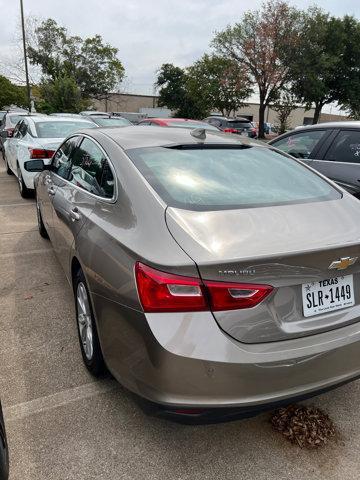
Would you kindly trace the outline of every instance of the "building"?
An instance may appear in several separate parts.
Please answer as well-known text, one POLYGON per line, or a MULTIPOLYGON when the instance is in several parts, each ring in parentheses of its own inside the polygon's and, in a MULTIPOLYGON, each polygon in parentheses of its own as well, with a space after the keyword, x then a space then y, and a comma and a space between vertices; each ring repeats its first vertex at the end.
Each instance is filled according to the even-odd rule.
MULTIPOLYGON (((93 105, 96 110, 111 112, 137 112, 142 113, 148 109, 154 109, 158 107, 158 96, 152 95, 143 95, 120 93, 113 93, 101 100, 94 100, 93 105)), ((293 128, 300 125, 312 124, 312 120, 314 115, 314 109, 307 110, 303 107, 299 107, 294 110, 289 118, 289 127, 293 128)), ((259 118, 259 105, 256 103, 248 103, 246 106, 238 110, 237 115, 249 118, 249 120, 257 122, 259 118)), ((348 119, 345 115, 340 115, 321 113, 320 122, 335 121, 340 121, 348 119)), ((265 113, 265 121, 274 124, 278 124, 277 113, 268 106, 265 113)))

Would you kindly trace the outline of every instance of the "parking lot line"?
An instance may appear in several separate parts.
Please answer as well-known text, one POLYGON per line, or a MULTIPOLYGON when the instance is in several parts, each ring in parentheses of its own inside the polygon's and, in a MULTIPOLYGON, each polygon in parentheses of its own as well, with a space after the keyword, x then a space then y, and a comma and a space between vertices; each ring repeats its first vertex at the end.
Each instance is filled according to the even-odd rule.
POLYGON ((7 422, 23 419, 30 416, 57 408, 75 402, 101 394, 107 393, 117 388, 118 384, 113 379, 107 379, 96 382, 93 382, 69 389, 53 394, 42 397, 40 397, 30 401, 21 403, 4 408, 4 414, 7 422))

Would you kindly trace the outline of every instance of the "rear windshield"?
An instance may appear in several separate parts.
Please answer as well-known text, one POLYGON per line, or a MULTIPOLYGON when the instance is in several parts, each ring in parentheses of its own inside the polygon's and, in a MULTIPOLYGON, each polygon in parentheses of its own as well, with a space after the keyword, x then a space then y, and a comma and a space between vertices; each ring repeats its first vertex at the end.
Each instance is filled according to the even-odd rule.
POLYGON ((130 158, 146 179, 162 198, 167 205, 190 210, 216 210, 291 204, 322 201, 341 198, 341 194, 326 181, 303 165, 285 155, 263 147, 240 147, 234 148, 184 148, 180 149, 160 147, 133 149, 126 151, 130 158))
POLYGON ((15 126, 20 120, 22 120, 25 115, 9 115, 8 117, 10 121, 11 124, 15 126))
POLYGON ((219 131, 219 129, 207 123, 201 123, 185 121, 186 122, 180 122, 172 121, 167 123, 168 126, 171 127, 191 128, 193 129, 197 128, 201 128, 209 130, 219 131))
POLYGON ((96 118, 96 123, 100 126, 128 126, 132 124, 129 120, 122 118, 96 118))
POLYGON ((252 126, 251 122, 239 121, 228 121, 229 127, 239 129, 244 128, 248 129, 253 127, 252 126))
POLYGON ((38 138, 64 138, 76 131, 83 128, 96 128, 96 125, 92 122, 80 122, 75 120, 73 121, 69 120, 63 121, 54 121, 36 122, 36 130, 38 138))

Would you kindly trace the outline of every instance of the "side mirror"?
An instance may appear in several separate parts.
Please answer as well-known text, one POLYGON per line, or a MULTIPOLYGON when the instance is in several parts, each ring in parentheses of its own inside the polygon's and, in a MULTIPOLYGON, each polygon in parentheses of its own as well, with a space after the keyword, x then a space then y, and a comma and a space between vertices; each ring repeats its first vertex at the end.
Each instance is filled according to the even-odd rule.
POLYGON ((26 171, 31 172, 41 172, 45 170, 49 170, 51 169, 51 165, 45 164, 44 163, 42 159, 37 159, 35 160, 31 160, 24 163, 24 167, 26 171))

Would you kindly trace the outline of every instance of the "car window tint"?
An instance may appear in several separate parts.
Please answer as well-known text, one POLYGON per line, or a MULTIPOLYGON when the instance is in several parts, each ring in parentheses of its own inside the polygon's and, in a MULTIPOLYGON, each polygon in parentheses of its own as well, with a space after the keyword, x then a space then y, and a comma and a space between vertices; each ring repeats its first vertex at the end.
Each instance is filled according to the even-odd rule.
POLYGON ((96 128, 96 124, 92 122, 77 121, 75 120, 57 121, 45 120, 47 121, 36 122, 36 131, 39 138, 64 138, 80 129, 85 128, 96 128))
POLYGON ((105 155, 99 147, 92 141, 85 137, 80 146, 76 148, 73 155, 72 162, 70 181, 76 185, 93 194, 112 199, 114 191, 114 178, 110 167, 105 155))
POLYGON ((340 198, 340 193, 326 181, 306 167, 288 156, 264 147, 224 148, 187 148, 181 149, 160 147, 131 149, 126 152, 145 178, 164 200, 167 205, 192 210, 218 210, 314 202, 340 198))
POLYGON ((340 131, 327 153, 325 157, 326 160, 330 160, 342 162, 360 163, 360 131, 344 130, 340 131))
POLYGON ((20 129, 23 122, 18 122, 19 123, 15 126, 14 130, 13 135, 14 138, 21 138, 21 136, 20 129))
POLYGON ((325 130, 315 130, 311 131, 303 132, 293 134, 272 143, 273 146, 297 158, 304 158, 302 159, 310 158, 312 152, 326 132, 325 130))
POLYGON ((55 173, 63 178, 68 179, 71 168, 71 156, 72 152, 78 141, 79 137, 77 136, 71 138, 63 143, 60 148, 56 151, 52 164, 54 174, 55 173))

